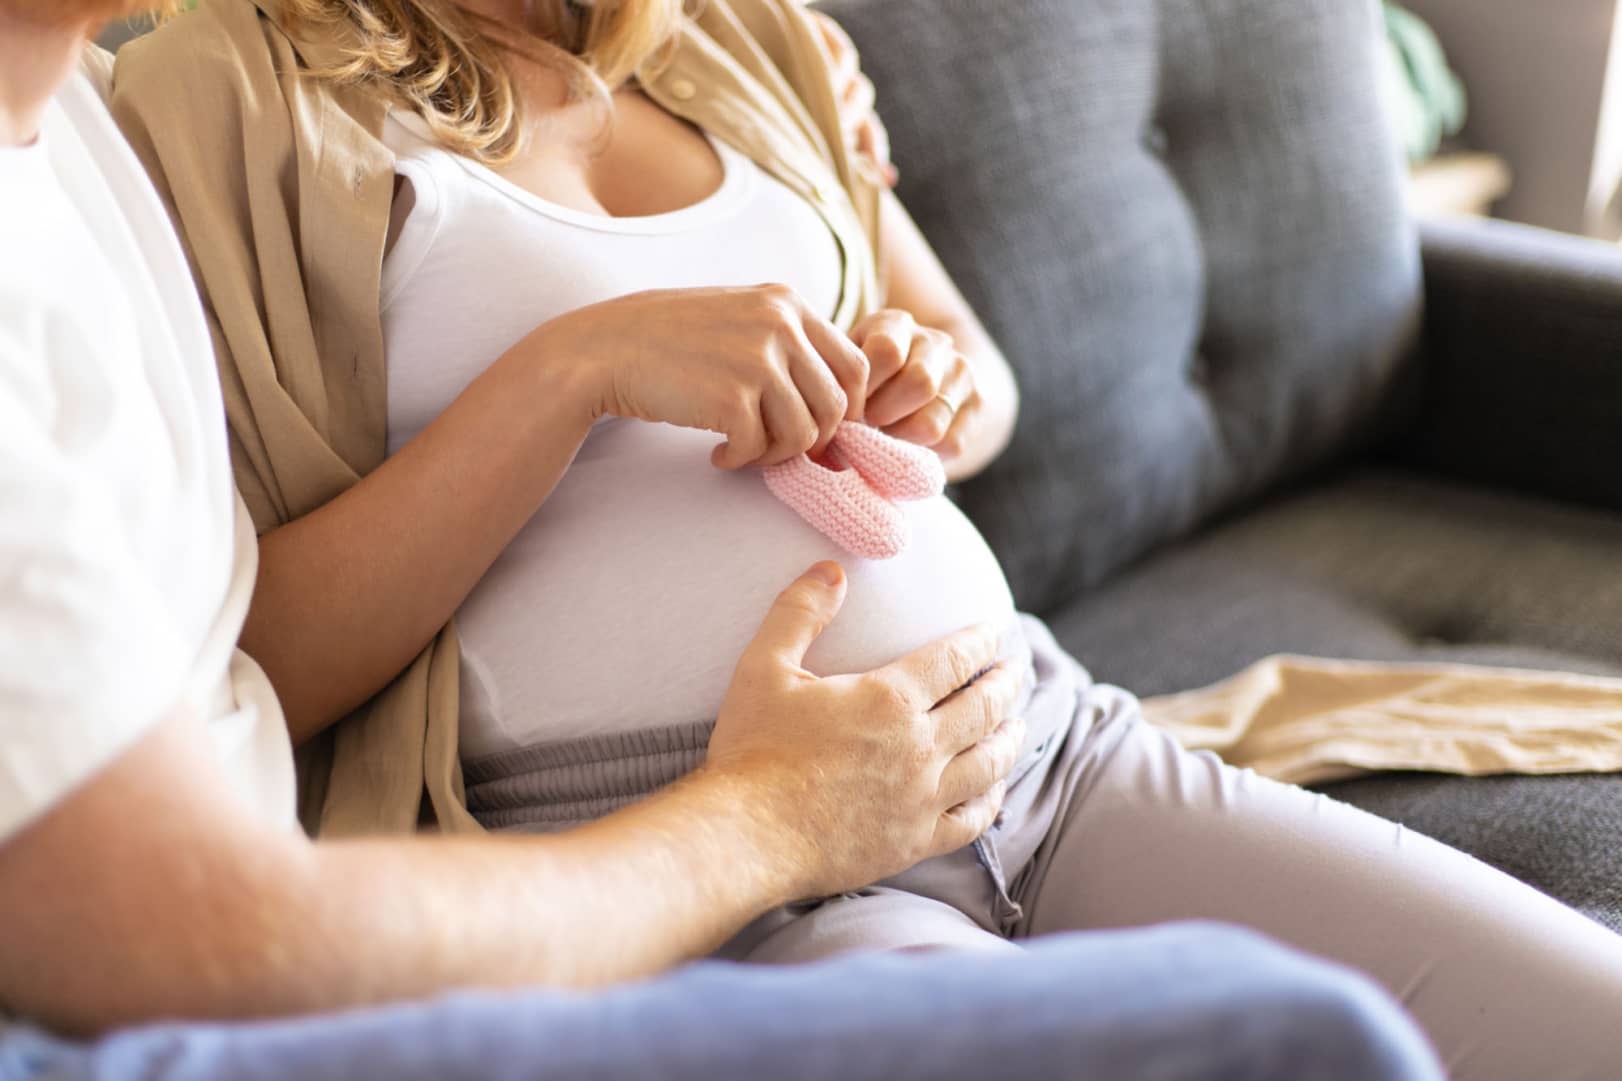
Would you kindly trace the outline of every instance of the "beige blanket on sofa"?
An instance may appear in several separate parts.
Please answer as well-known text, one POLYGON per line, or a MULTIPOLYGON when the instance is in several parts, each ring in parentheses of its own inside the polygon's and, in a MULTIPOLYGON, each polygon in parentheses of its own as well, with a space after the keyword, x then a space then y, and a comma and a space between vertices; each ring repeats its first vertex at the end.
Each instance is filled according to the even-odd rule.
POLYGON ((1145 700, 1146 716, 1190 748, 1213 750, 1229 762, 1280 780, 1301 784, 1348 778, 1371 770, 1426 770, 1469 775, 1512 773, 1537 774, 1622 771, 1622 680, 1525 670, 1455 665, 1369 663, 1278 655, 1258 662, 1230 679, 1199 690, 1145 700))

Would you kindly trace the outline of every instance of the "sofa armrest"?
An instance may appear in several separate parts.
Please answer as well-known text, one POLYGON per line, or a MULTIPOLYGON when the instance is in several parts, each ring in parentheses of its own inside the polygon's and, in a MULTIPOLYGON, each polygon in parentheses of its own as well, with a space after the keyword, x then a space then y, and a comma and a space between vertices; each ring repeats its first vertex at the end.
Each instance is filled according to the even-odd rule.
POLYGON ((1475 221, 1426 224, 1421 230, 1426 302, 1420 399, 1417 420, 1397 450, 1408 463, 1475 481, 1577 502, 1622 509, 1622 247, 1501 222, 1475 221))

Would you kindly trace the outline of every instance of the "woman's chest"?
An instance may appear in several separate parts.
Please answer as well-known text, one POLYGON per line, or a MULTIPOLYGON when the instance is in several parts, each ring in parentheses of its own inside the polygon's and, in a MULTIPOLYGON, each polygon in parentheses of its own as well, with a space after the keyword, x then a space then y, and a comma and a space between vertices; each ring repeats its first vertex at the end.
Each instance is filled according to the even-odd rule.
POLYGON ((605 217, 647 217, 674 212, 705 200, 725 182, 726 166, 699 128, 665 111, 634 89, 615 94, 611 111, 597 98, 538 115, 536 135, 518 157, 500 169, 500 175, 525 191, 549 202, 605 217))
POLYGON ((382 311, 388 372, 389 453, 395 452, 449 405, 488 366, 541 323, 579 308, 645 290, 783 283, 795 289, 814 310, 830 316, 838 305, 842 281, 842 254, 830 229, 814 208, 730 149, 722 148, 729 169, 722 187, 702 202, 676 212, 647 218, 608 219, 549 204, 447 154, 400 160, 400 171, 414 186, 416 204, 384 266, 382 311))

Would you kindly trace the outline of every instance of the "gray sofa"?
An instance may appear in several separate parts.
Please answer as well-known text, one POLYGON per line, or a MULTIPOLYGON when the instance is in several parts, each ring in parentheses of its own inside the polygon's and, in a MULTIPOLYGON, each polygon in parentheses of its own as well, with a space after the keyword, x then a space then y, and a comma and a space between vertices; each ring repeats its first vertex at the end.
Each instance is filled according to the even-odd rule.
MULTIPOLYGON (((1206 685, 1269 653, 1502 663, 1622 676, 1622 252, 1585 241, 1494 223, 1417 226, 1403 210, 1400 167, 1374 93, 1374 0, 823 0, 860 46, 902 169, 901 195, 1017 368, 1025 391, 1022 422, 1009 454, 959 495, 1004 562, 1021 605, 1042 615, 1097 676, 1147 695, 1206 685)), ((1469 779, 1404 773, 1325 786, 1328 793, 1460 846, 1622 931, 1622 776, 1469 779)))

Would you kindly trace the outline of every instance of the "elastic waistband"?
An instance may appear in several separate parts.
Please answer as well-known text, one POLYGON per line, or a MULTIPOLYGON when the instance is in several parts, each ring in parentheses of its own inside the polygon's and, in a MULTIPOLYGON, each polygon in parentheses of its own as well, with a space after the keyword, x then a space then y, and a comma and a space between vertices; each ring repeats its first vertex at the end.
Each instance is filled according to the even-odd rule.
MULTIPOLYGON (((483 757, 462 764, 469 810, 486 829, 539 833, 556 832, 605 816, 676 781, 703 764, 714 720, 675 726, 599 735, 543 744, 483 757)), ((1028 725, 1025 748, 1013 779, 1021 777, 1058 742, 1053 738, 1075 715, 1076 696, 1092 682, 1086 672, 1056 644, 1046 626, 1034 617, 1021 617, 1021 628, 1030 652, 1032 671, 1019 707, 1028 725)))
POLYGON ((714 720, 671 727, 615 733, 542 744, 463 763, 469 809, 480 823, 490 830, 521 828, 529 832, 553 832, 602 817, 683 777, 703 764, 714 720))

